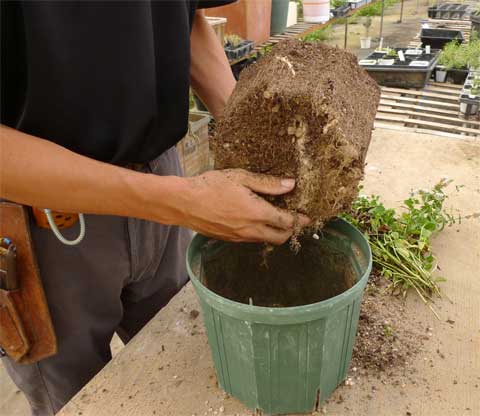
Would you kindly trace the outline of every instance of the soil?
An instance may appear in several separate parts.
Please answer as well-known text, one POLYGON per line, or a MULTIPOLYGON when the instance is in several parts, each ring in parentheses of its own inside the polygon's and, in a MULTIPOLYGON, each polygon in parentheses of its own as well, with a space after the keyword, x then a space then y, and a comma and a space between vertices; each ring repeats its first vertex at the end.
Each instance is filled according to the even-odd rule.
POLYGON ((200 275, 201 280, 209 289, 226 298, 242 303, 268 307, 286 307, 307 305, 331 298, 349 289, 361 276, 357 275, 351 261, 353 252, 350 256, 338 248, 338 240, 323 236, 317 240, 309 236, 303 236, 300 241, 302 248, 297 254, 291 250, 288 243, 270 251, 265 258, 265 244, 247 244, 229 243, 211 240, 205 246, 202 253, 203 270, 200 275))
POLYGON ((351 365, 359 374, 386 372, 391 376, 394 370, 405 369, 413 358, 420 350, 424 339, 427 335, 420 326, 412 325, 411 318, 405 314, 404 307, 402 300, 392 296, 389 289, 387 281, 374 271, 370 278, 363 298, 351 365))
POLYGON ((358 192, 358 184, 363 175, 364 164, 379 98, 379 87, 357 63, 357 59, 349 52, 323 44, 289 40, 277 44, 269 54, 244 70, 228 103, 223 116, 218 123, 212 144, 216 169, 241 168, 254 172, 296 178, 296 189, 285 196, 268 198, 277 206, 308 215, 314 222, 314 227, 319 228, 329 219, 348 208, 358 192))

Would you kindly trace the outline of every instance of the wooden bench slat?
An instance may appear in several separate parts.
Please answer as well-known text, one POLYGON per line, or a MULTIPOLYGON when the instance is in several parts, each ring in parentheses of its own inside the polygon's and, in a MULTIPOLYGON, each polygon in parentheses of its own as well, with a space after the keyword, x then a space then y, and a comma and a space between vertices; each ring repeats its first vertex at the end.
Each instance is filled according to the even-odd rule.
POLYGON ((426 107, 431 106, 441 107, 445 108, 458 109, 458 104, 449 103, 440 101, 425 100, 420 98, 415 98, 405 97, 383 93, 382 92, 381 98, 391 99, 396 100, 400 102, 407 102, 421 104, 425 104, 426 107))
POLYGON ((401 122, 407 124, 413 124, 421 126, 433 127, 436 129, 444 129, 451 132, 455 133, 459 132, 468 133, 480 137, 480 129, 475 129, 469 128, 434 122, 416 119, 411 119, 407 117, 398 117, 386 115, 380 114, 382 113, 377 113, 376 119, 381 120, 388 121, 401 122))

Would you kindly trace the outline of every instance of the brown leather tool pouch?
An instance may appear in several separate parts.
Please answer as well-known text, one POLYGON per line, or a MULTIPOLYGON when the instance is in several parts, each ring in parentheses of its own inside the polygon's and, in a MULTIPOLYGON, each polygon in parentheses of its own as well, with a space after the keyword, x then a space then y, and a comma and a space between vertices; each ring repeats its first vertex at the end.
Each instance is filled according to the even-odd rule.
POLYGON ((0 289, 0 344, 8 356, 18 361, 28 353, 30 349, 30 343, 26 335, 24 327, 19 313, 15 305, 13 297, 15 292, 7 290, 0 289))
POLYGON ((29 364, 56 354, 57 350, 56 338, 40 276, 31 238, 27 210, 23 206, 8 202, 0 202, 0 236, 10 238, 16 244, 16 278, 18 282, 18 288, 14 290, 0 290, 0 345, 11 358, 20 363, 29 364))

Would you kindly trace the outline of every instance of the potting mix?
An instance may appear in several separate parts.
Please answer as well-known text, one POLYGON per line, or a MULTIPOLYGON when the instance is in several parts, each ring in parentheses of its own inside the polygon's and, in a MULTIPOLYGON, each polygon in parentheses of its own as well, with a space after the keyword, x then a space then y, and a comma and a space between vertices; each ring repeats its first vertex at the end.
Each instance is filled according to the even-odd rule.
POLYGON ((358 184, 363 175, 365 159, 369 144, 380 93, 378 85, 358 64, 355 56, 346 51, 323 44, 289 40, 276 45, 268 55, 244 70, 220 120, 212 143, 216 169, 241 168, 254 172, 297 179, 295 191, 284 196, 268 198, 272 203, 280 207, 308 215, 313 220, 314 228, 318 229, 329 219, 348 209, 358 192, 358 184))

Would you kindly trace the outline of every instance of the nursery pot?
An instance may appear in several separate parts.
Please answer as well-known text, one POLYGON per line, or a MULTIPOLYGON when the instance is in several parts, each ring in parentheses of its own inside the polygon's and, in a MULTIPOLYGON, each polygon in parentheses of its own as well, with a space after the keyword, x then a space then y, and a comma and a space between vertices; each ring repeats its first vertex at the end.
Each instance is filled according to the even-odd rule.
POLYGON ((436 82, 439 82, 444 83, 446 80, 447 75, 447 71, 445 68, 441 67, 437 67, 435 73, 435 78, 436 82))
POLYGON ((288 15, 289 4, 289 0, 272 0, 271 12, 270 33, 272 35, 279 34, 284 32, 286 28, 288 15))
POLYGON ((454 84, 460 85, 464 84, 465 81, 468 75, 468 70, 466 69, 458 69, 454 68, 450 70, 449 71, 449 76, 454 84))
MULTIPOLYGON (((313 411, 318 404, 324 402, 346 377, 352 353, 359 316, 361 298, 371 270, 372 256, 368 243, 362 233, 344 220, 336 219, 327 224, 320 234, 319 243, 329 244, 344 255, 351 267, 354 285, 335 296, 322 301, 301 306, 279 307, 255 306, 255 301, 242 303, 231 300, 217 294, 208 288, 209 274, 202 269, 204 252, 213 244, 228 245, 236 251, 237 244, 216 242, 201 235, 195 235, 188 249, 187 266, 189 275, 200 300, 208 338, 220 387, 252 409, 257 409, 269 414, 301 413, 313 411)), ((318 279, 326 278, 327 274, 319 272, 318 279)), ((244 263, 237 264, 242 272, 244 263)), ((216 255, 223 259, 223 251, 216 255)), ((329 260, 335 262, 338 257, 333 257, 329 260)), ((319 258, 313 255, 309 258, 319 258)))
POLYGON ((304 21, 308 23, 324 23, 330 19, 330 0, 308 0, 303 2, 303 13, 304 21))
POLYGON ((370 49, 371 47, 371 37, 366 37, 368 38, 362 38, 360 39, 361 43, 361 49, 370 49))

